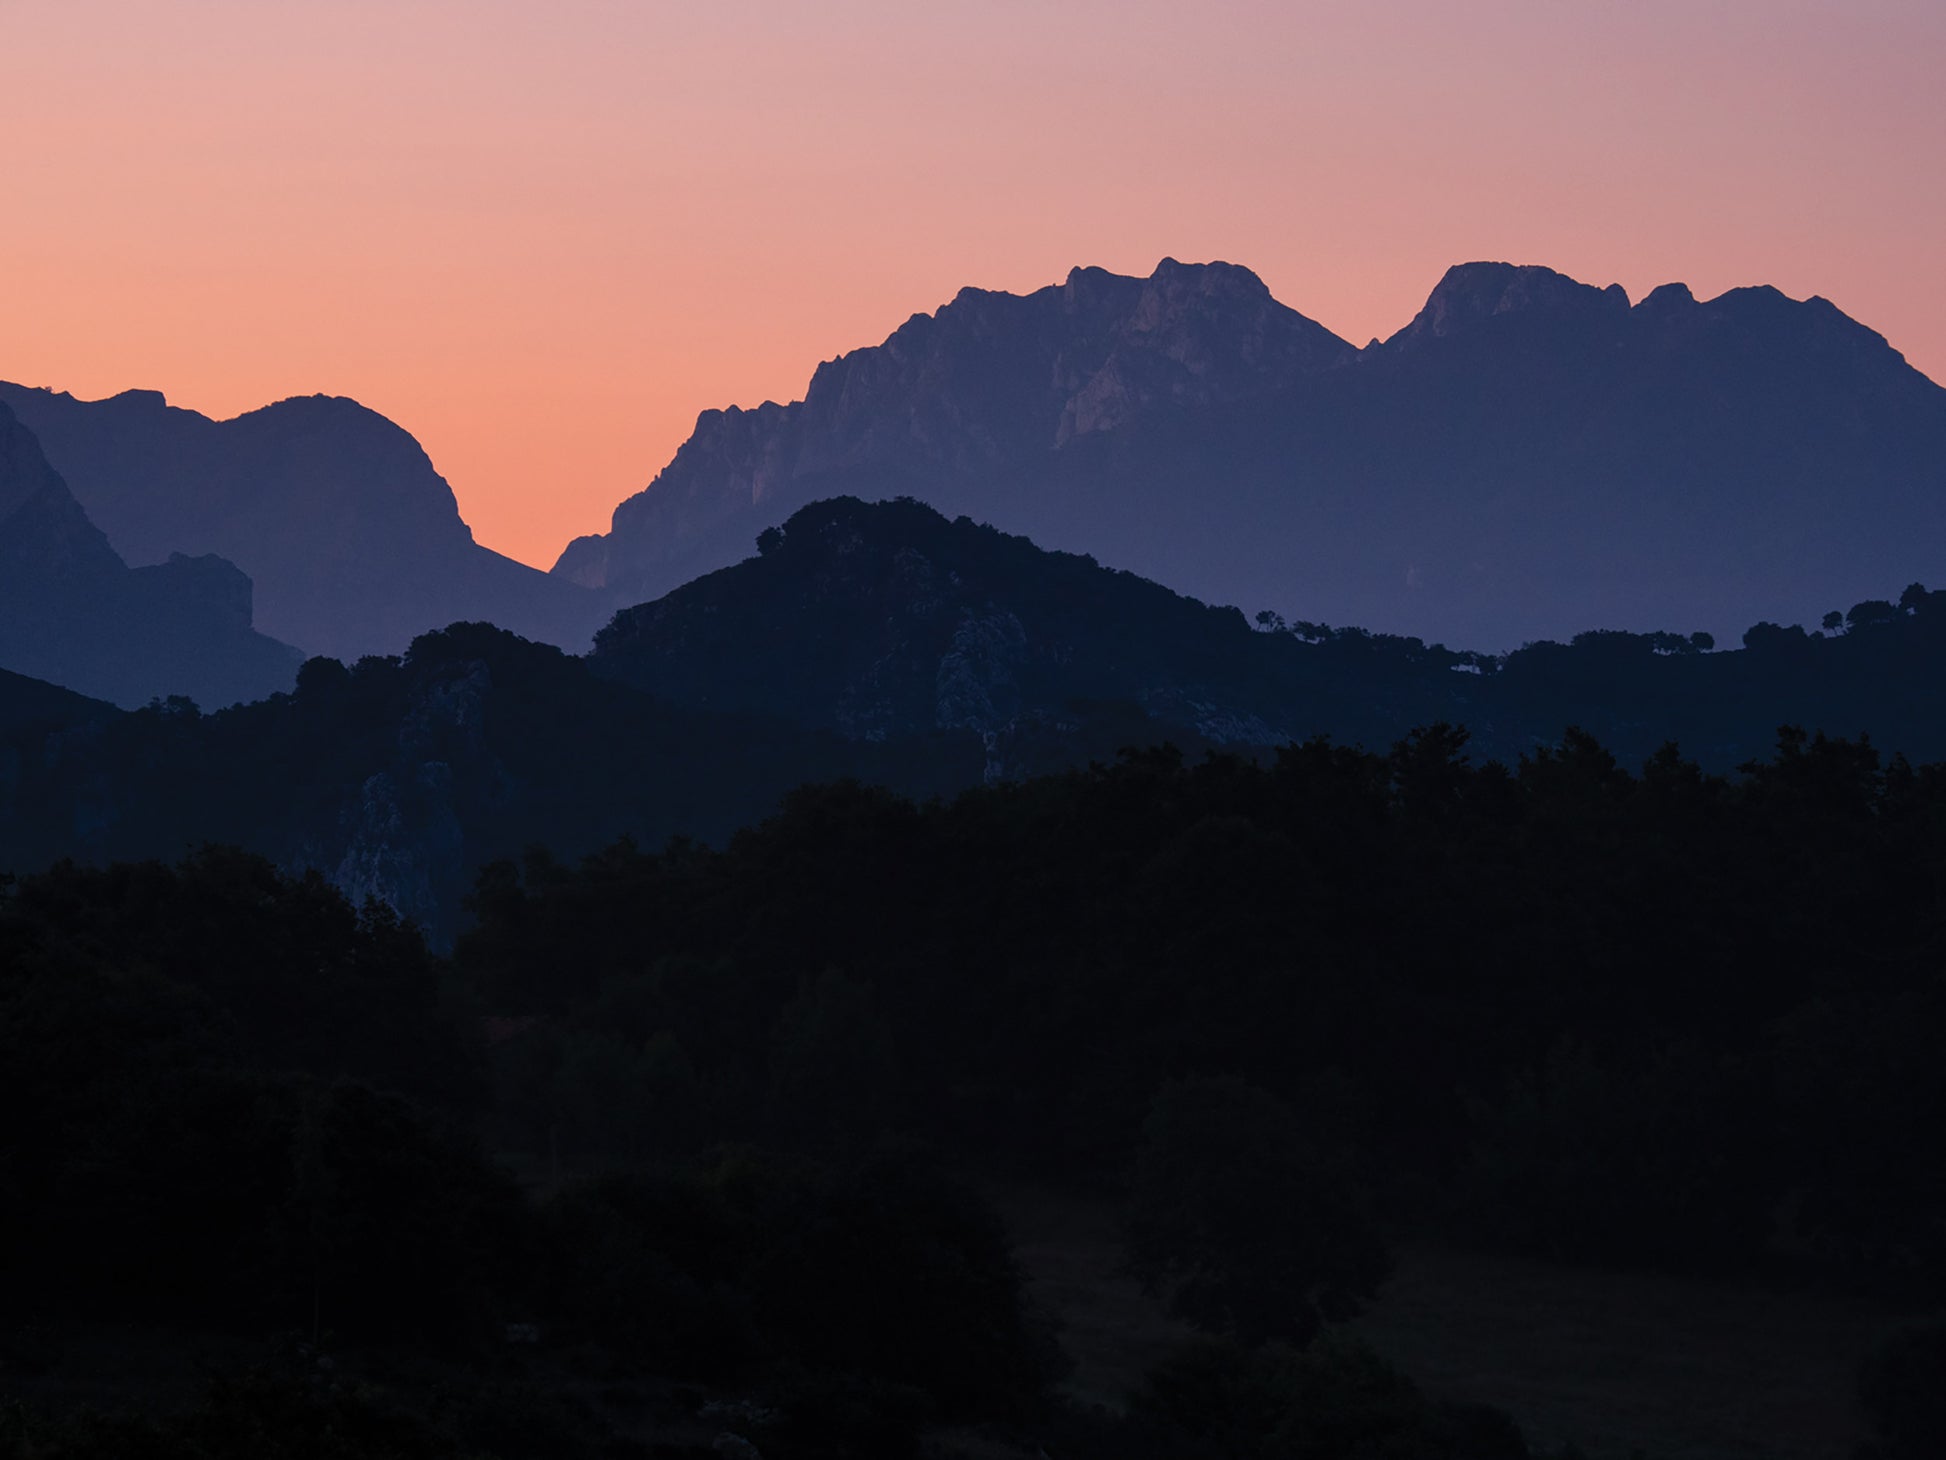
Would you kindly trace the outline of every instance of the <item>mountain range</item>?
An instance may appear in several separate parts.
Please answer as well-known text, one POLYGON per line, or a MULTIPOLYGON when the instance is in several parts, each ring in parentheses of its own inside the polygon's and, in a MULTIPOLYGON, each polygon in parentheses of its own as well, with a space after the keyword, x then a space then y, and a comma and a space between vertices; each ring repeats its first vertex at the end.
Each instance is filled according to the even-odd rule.
POLYGON ((232 564, 212 555, 171 554, 161 563, 131 568, 88 517, 59 473, 50 466, 35 439, 0 401, 0 667, 123 706, 181 693, 213 706, 255 699, 289 687, 302 654, 253 629, 252 581, 232 564))
POLYGON ((1831 303, 1750 287, 1705 302, 1673 283, 1632 304, 1620 286, 1596 289, 1544 268, 1480 262, 1451 268, 1407 327, 1360 350, 1278 302, 1246 268, 1163 262, 1147 280, 1087 268, 1027 296, 967 289, 933 315, 916 315, 885 341, 820 365, 801 402, 709 412, 648 488, 618 506, 610 533, 572 542, 553 572, 627 607, 741 558, 755 535, 820 496, 911 497, 1059 548, 1087 553, 1208 601, 1494 650, 1598 627, 1652 631, 1674 625, 1730 636, 1756 620, 1793 621, 1946 568, 1946 393, 1831 303))
POLYGON ((0 382, 0 398, 36 436, 107 543, 132 564, 164 563, 176 554, 221 556, 254 581, 256 622, 264 632, 313 653, 344 659, 401 652, 416 635, 457 620, 489 619, 531 639, 580 650, 607 615, 595 595, 479 546, 459 514, 452 491, 408 431, 351 400, 323 396, 289 399, 223 422, 169 405, 159 392, 134 390, 98 402, 0 382))
MULTIPOLYGON (((1481 651, 1568 637, 1588 629, 1735 636, 1754 622, 1799 622, 1914 581, 1938 581, 1946 554, 1946 396, 1877 335, 1821 299, 1799 302, 1762 287, 1703 301, 1671 284, 1632 304, 1618 285, 1599 290, 1543 268, 1483 262, 1451 268, 1407 327, 1360 349, 1277 301, 1248 269, 1165 261, 1145 280, 1087 268, 1026 297, 970 289, 885 340, 819 366, 802 402, 709 412, 649 488, 619 505, 610 534, 575 541, 546 575, 475 544, 449 487, 407 431, 349 399, 302 397, 219 422, 140 390, 92 402, 44 389, 0 384, 12 456, 0 548, 10 555, 0 666, 124 704, 181 693, 213 706, 287 686, 297 651, 353 662, 455 621, 485 621, 578 653, 604 622, 730 565, 812 500, 906 498, 1113 565, 1200 600, 1481 651)), ((744 607, 742 637, 715 652, 764 660, 764 625, 744 607)), ((861 620, 845 630, 864 644, 883 631, 861 620)), ((1265 706, 1266 729, 1301 722, 1265 706)))

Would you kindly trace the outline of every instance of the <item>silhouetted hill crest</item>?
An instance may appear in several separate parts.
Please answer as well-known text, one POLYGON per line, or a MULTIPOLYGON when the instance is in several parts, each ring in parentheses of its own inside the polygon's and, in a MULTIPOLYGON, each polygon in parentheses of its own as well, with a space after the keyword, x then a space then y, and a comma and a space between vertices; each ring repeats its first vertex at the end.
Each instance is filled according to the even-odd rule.
POLYGON ((1294 638, 1253 633, 1238 609, 1204 604, 1084 555, 1053 552, 965 517, 951 520, 911 498, 875 504, 844 497, 809 505, 763 535, 760 556, 701 578, 656 601, 623 611, 596 637, 595 670, 674 701, 714 710, 759 711, 873 742, 970 729, 984 738, 990 777, 1169 737, 1187 745, 1267 745, 1307 733, 1308 670, 1325 664, 1294 638))

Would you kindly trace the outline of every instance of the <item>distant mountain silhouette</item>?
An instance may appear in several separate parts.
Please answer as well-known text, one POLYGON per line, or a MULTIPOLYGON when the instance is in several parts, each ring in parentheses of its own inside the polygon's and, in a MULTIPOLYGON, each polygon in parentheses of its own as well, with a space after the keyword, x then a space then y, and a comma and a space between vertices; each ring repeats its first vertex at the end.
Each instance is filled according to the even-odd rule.
POLYGON ((1707 303, 1670 284, 1632 306, 1619 286, 1596 290, 1547 269, 1481 262, 1450 269, 1411 324, 1360 351, 1275 301, 1247 269, 1165 261, 1147 281, 1086 269, 1025 298, 968 289, 934 315, 917 315, 885 342, 820 365, 802 402, 703 413, 691 438, 646 490, 617 507, 611 532, 570 544, 554 574, 607 592, 618 605, 647 600, 742 556, 754 534, 821 496, 910 496, 1061 548, 1088 552, 1203 599, 1495 650, 1597 627, 1649 630, 1675 623, 1731 636, 1753 621, 1796 617, 1807 603, 1855 601, 1895 583, 1946 577, 1946 395, 1879 337, 1820 298, 1798 303, 1769 288, 1735 290, 1707 303))
POLYGON ((215 556, 173 555, 159 565, 130 569, 48 463, 33 435, 0 402, 0 667, 122 705, 138 705, 158 696, 185 695, 211 707, 257 698, 289 686, 301 656, 296 650, 252 630, 252 582, 234 565, 215 556))
POLYGON ((0 383, 0 397, 35 433, 109 543, 132 563, 164 562, 172 553, 218 554, 238 564, 255 581, 258 622, 264 630, 310 651, 345 658, 400 651, 418 634, 458 619, 489 619, 530 638, 580 649, 605 615, 591 594, 476 545, 449 488, 408 432, 351 400, 321 396, 290 399, 224 422, 168 405, 160 393, 134 390, 100 402, 0 383))

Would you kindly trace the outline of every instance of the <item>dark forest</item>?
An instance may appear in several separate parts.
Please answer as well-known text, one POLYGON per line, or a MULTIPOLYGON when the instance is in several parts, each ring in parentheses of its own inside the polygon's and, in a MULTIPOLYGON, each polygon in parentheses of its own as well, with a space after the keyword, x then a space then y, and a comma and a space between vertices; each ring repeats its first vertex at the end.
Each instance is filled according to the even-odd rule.
MULTIPOLYGON (((175 864, 64 865, 10 882, 0 912, 0 1077, 15 1120, 0 1170, 10 1299, 4 1363, 43 1394, 0 1415, 6 1444, 23 1455, 529 1456, 713 1454, 693 1415, 769 1455, 916 1454, 945 1428, 976 1426, 1054 1455, 1511 1457, 1535 1453, 1506 1414, 1429 1397, 1344 1328, 1383 1285, 1396 1246, 1428 1238, 1570 1263, 1889 1292, 1919 1313, 1946 1288, 1946 1206, 1934 1153, 1945 1141, 1946 772, 1789 729, 1768 758, 1718 777, 1669 747, 1632 771, 1582 733, 1509 765, 1470 758, 1464 731, 1434 724, 1379 754, 1313 740, 1259 762, 1167 748, 922 803, 850 780, 807 787, 721 846, 616 844, 572 864, 536 850, 481 872, 450 958, 384 908, 214 846, 175 864), (1019 1180, 1086 1192, 1119 1211, 1130 1273, 1202 1339, 1147 1374, 1120 1414, 1063 1401, 1061 1333, 1031 1300, 985 1188, 1019 1180), (196 1405, 160 1415, 51 1402, 87 1333, 218 1334, 233 1360, 196 1405)), ((1923 1375, 1937 1331, 1913 1329, 1864 1375, 1888 1456, 1923 1453, 1923 1375)))

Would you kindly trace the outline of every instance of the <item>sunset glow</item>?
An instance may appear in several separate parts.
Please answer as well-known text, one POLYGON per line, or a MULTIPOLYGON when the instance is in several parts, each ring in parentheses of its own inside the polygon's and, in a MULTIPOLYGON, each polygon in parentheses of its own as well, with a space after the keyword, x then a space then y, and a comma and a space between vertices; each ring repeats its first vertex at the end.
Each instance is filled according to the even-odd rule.
POLYGON ((0 263, 8 298, 0 377, 94 397, 143 386, 220 417, 298 393, 350 394, 411 429, 452 484, 480 542, 542 567, 652 477, 706 407, 797 398, 818 360, 869 343, 968 284, 1028 291, 1083 263, 1146 274, 1161 256, 1248 264, 1282 300, 1357 343, 1402 327, 1449 263, 1483 257, 1542 263, 1633 295, 1678 278, 1704 296, 1751 282, 1830 299, 1946 380, 1946 7, 1937 0, 1407 3, 767 3, 671 0, 343 0, 301 7, 232 0, 0 0, 0 110, 10 145, 0 263))

